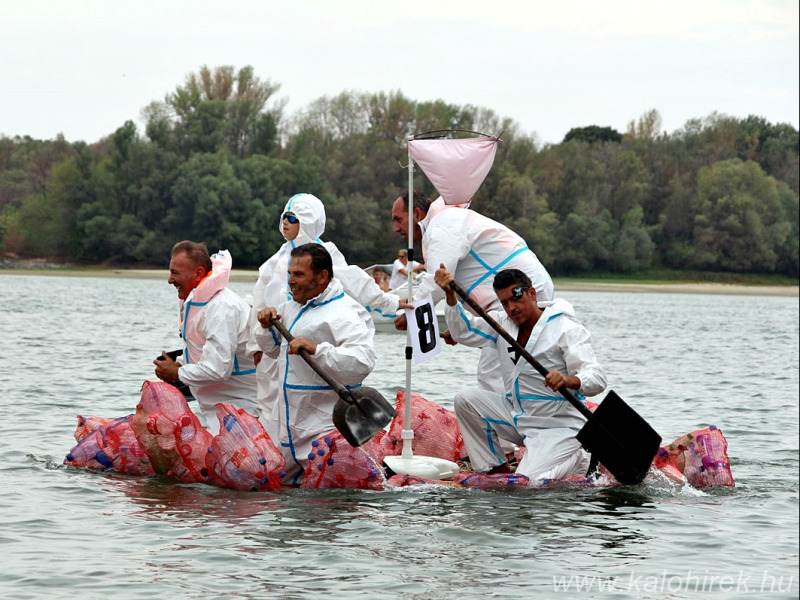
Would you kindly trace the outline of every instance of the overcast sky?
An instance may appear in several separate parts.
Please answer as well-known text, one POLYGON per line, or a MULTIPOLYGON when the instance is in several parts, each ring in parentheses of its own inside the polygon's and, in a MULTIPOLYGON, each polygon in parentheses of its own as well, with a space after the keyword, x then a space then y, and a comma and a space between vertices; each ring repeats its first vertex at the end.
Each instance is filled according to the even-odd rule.
POLYGON ((559 143, 571 128, 591 125, 610 126, 624 133, 629 123, 651 109, 660 111, 664 131, 673 132, 692 118, 703 118, 714 112, 741 118, 753 114, 799 127, 798 0, 547 1, 487 0, 308 0, 295 2, 264 0, 190 1, 0 0, 0 135, 51 139, 61 132, 69 140, 97 141, 131 119, 142 129, 140 109, 171 92, 202 65, 253 66, 258 77, 281 84, 278 97, 288 99, 287 117, 306 107, 313 100, 345 91, 384 92, 399 90, 410 99, 486 107, 512 119, 541 142, 559 143))

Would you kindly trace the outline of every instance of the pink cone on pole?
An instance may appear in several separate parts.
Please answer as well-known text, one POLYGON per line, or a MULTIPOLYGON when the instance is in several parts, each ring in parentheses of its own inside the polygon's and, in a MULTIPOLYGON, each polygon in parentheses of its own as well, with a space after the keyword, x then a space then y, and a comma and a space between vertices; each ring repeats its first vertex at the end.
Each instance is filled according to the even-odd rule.
POLYGON ((463 204, 469 202, 487 175, 494 161, 498 141, 497 137, 479 137, 464 139, 408 139, 408 154, 420 167, 444 200, 447 205, 463 204))

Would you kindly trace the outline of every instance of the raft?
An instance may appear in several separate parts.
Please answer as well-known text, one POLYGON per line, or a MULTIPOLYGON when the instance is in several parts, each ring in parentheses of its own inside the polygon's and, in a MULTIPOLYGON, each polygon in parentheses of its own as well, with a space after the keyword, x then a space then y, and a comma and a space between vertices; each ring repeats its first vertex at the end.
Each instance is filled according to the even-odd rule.
MULTIPOLYGON (((284 457, 269 437, 260 421, 243 410, 224 403, 216 406, 221 433, 214 436, 203 428, 181 392, 170 384, 158 381, 144 381, 135 413, 117 418, 79 417, 74 436, 77 443, 66 456, 64 464, 72 467, 115 472, 131 476, 163 475, 185 483, 198 483, 245 491, 275 491, 280 489, 285 466, 284 457)), ((334 430, 315 441, 300 487, 323 489, 343 488, 381 490, 417 485, 443 485, 482 489, 614 485, 619 485, 601 465, 589 478, 574 477, 556 481, 532 481, 520 473, 488 475, 466 471, 456 474, 452 481, 429 480, 409 475, 387 475, 383 463, 386 456, 401 455, 406 393, 401 389, 395 398, 396 414, 389 427, 358 448, 351 447, 339 432, 334 430)), ((726 440, 720 429, 712 426, 685 434, 659 450, 647 475, 698 488, 735 485, 730 469, 726 440)), ((466 453, 455 413, 412 392, 411 428, 414 432, 414 453, 455 462, 462 461, 466 453)), ((587 402, 591 411, 598 406, 587 402)))

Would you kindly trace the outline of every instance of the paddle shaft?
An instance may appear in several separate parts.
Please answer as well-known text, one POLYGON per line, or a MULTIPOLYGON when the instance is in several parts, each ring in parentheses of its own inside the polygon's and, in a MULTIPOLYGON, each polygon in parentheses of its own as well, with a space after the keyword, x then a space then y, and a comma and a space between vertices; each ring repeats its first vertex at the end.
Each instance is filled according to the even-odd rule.
MULTIPOLYGON (((450 286, 467 304, 510 344, 512 348, 528 362, 545 378, 548 373, 547 369, 540 363, 513 337, 498 323, 474 300, 459 286, 455 282, 451 282, 450 286)), ((566 386, 562 386, 558 391, 588 420, 593 420, 593 415, 584 404, 576 399, 574 395, 566 386)))
MULTIPOLYGON (((349 403, 353 401, 349 392, 346 388, 334 380, 326 373, 322 370, 304 349, 300 349, 299 353, 309 366, 327 383, 337 392, 340 397, 349 403)), ((272 324, 289 343, 295 338, 285 327, 280 320, 274 319, 272 324)))

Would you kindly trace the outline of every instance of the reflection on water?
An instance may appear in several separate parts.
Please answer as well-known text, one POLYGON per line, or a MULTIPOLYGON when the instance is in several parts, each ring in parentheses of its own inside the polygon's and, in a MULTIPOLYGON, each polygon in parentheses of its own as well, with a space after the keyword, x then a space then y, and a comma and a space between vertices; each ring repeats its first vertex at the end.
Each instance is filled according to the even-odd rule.
MULTIPOLYGON (((485 491, 436 486, 380 492, 353 490, 291 490, 251 493, 175 483, 165 478, 133 478, 64 468, 61 461, 72 445, 76 415, 120 416, 134 411, 142 381, 152 378, 152 356, 178 346, 174 290, 163 281, 0 276, 0 326, 8 359, 0 373, 0 418, 5 425, 0 450, 0 549, 5 557, 0 572, 0 587, 8 597, 87 598, 219 597, 232 598, 479 598, 577 597, 553 590, 553 578, 590 575, 624 578, 630 575, 684 574, 693 569, 734 576, 741 572, 787 578, 798 569, 798 306, 795 298, 700 296, 576 292, 566 295, 593 333, 597 351, 614 389, 655 427, 666 441, 710 424, 718 424, 728 439, 737 489, 698 490, 655 479, 639 487, 485 491)), ((450 408, 455 389, 474 383, 477 352, 463 347, 448 348, 427 364, 413 367, 413 389, 450 408)), ((405 384, 404 335, 377 334, 379 364, 366 382, 391 399, 405 384)), ((641 591, 616 597, 665 598, 669 593, 641 591)), ((731 596, 717 588, 699 595, 723 599, 731 596)), ((797 597, 797 580, 790 590, 769 597, 797 597)), ((251 292, 251 285, 237 284, 239 293, 251 292)))

